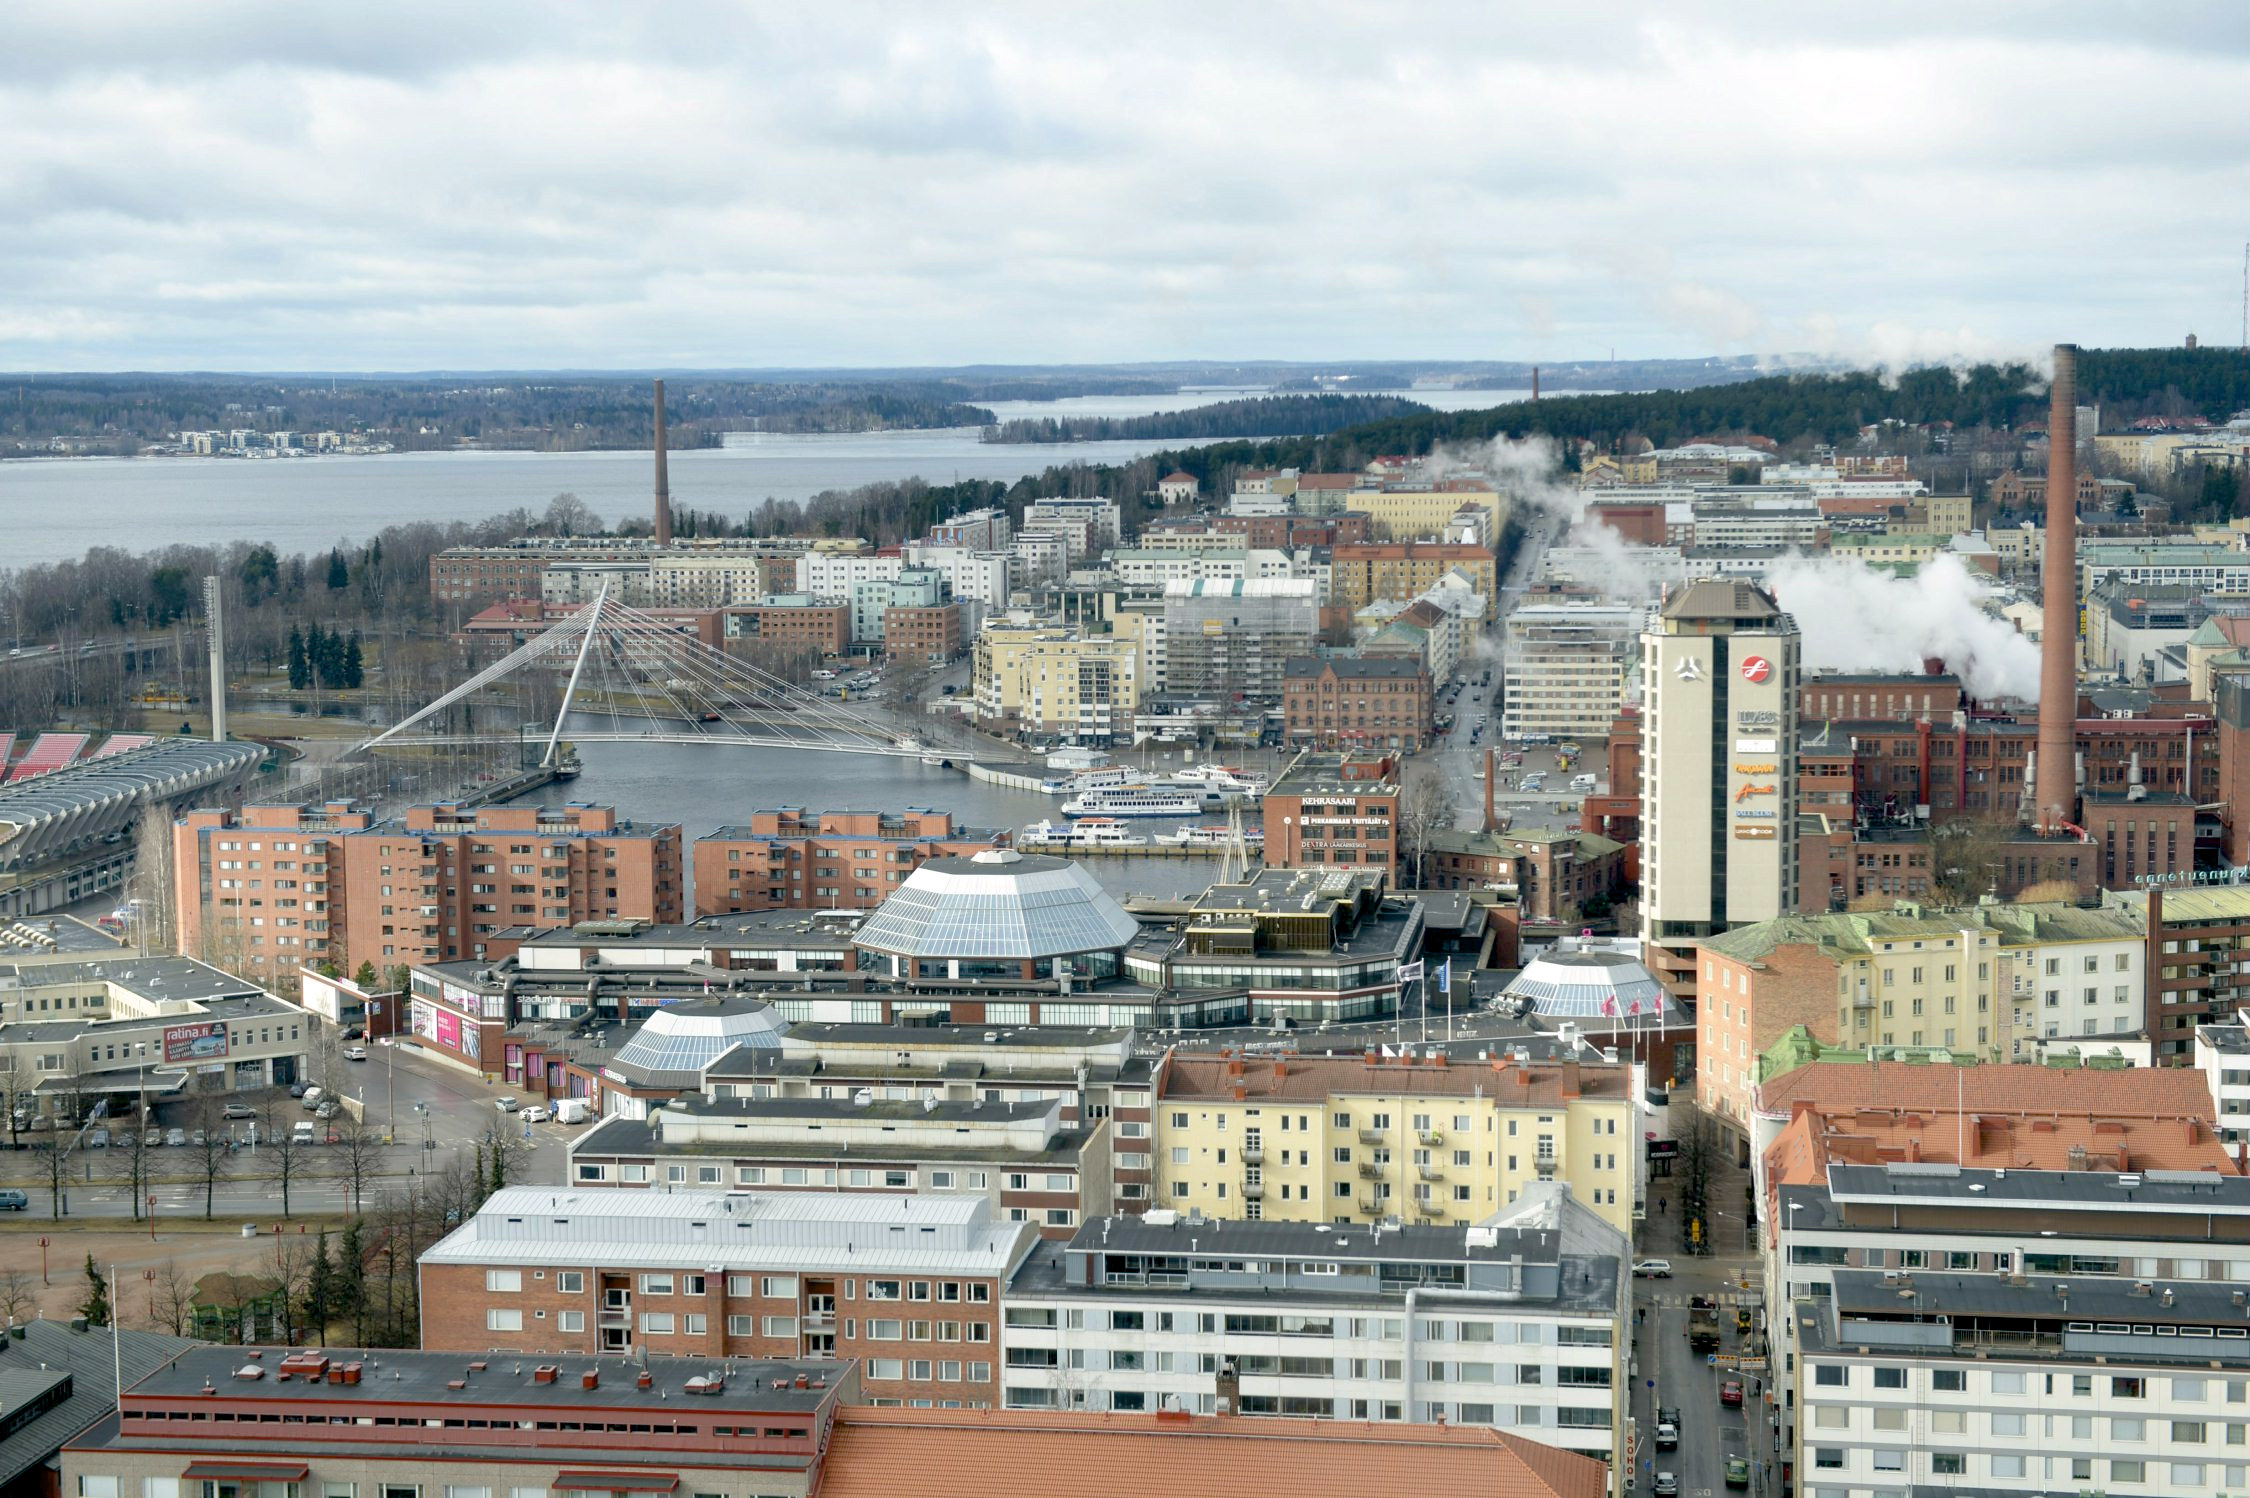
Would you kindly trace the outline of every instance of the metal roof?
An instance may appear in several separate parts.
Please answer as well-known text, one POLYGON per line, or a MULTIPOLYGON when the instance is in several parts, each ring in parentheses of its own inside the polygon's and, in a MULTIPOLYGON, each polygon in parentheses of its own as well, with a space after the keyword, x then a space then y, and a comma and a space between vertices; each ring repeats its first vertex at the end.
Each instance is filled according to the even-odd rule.
POLYGON ((1088 871, 1068 860, 993 850, 966 858, 933 859, 922 864, 864 923, 852 940, 863 949, 909 958, 972 958, 1030 959, 1123 948, 1141 929, 1088 871))
MULTIPOLYGON (((156 1333, 126 1331, 115 1335, 107 1327, 76 1331, 61 1322, 35 1320, 17 1325, 23 1336, 0 1336, 0 1375, 23 1374, 30 1378, 10 1381, 46 1384, 39 1371, 70 1375, 73 1390, 58 1406, 21 1424, 0 1440, 0 1489, 7 1489, 52 1457, 64 1445, 114 1410, 113 1381, 120 1369, 129 1382, 148 1374, 179 1353, 197 1345, 192 1339, 156 1333)), ((22 1398, 12 1398, 5 1407, 11 1414, 22 1407, 22 1398)))
POLYGON ((170 816, 173 804, 249 772, 267 753, 263 745, 169 738, 145 748, 87 761, 0 788, 0 870, 19 869, 88 846, 127 828, 143 799, 165 803, 164 814, 170 816))

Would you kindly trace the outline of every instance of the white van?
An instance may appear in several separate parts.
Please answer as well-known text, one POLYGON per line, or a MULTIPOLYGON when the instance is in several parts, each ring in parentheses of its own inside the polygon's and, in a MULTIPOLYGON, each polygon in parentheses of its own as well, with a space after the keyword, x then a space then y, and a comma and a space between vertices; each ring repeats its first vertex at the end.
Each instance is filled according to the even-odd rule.
POLYGON ((817 669, 812 672, 812 680, 827 681, 836 679, 837 673, 832 670, 824 669, 817 669))
POLYGON ((1593 791, 1597 785, 1597 777, 1589 772, 1574 776, 1570 784, 1573 790, 1582 792, 1593 791))
POLYGON ((311 1145, 317 1142, 317 1126, 313 1120, 299 1120, 293 1124, 291 1132, 291 1143, 298 1145, 311 1145))

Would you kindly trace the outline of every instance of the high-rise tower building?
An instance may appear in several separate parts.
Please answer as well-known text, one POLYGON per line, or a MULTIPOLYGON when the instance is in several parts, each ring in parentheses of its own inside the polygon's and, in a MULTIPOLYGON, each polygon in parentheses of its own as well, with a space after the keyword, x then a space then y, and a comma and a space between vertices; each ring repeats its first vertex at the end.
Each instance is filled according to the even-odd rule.
POLYGON ((1643 637, 1641 874, 1643 939, 1675 948, 1736 925, 1775 918, 1793 910, 1798 877, 1794 828, 1800 639, 1796 624, 1763 589, 1745 582, 1707 579, 1674 590, 1643 637))

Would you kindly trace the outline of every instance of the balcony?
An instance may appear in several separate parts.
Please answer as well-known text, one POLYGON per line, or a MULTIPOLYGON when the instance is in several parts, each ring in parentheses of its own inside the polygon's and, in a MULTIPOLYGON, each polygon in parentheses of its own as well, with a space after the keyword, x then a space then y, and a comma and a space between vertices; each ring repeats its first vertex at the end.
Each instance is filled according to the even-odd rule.
POLYGON ((1551 1158, 1543 1158, 1535 1161, 1534 1166, 1537 1176, 1541 1179, 1551 1179, 1556 1175, 1559 1162, 1551 1158))
POLYGON ((1380 1179, 1385 1173, 1385 1167, 1372 1161, 1362 1161, 1357 1164, 1357 1172, 1360 1178, 1370 1180, 1380 1179))
POLYGON ((1365 1216, 1381 1216, 1385 1211, 1384 1203, 1378 1198, 1363 1196, 1356 1201, 1357 1212, 1365 1216))
POLYGON ((1261 1182, 1245 1182, 1241 1188, 1244 1199, 1251 1201, 1261 1201, 1265 1194, 1265 1188, 1261 1182))
POLYGON ((1378 1145, 1384 1143, 1387 1137, 1387 1132, 1381 1129, 1371 1128, 1361 1128, 1358 1132, 1358 1138, 1361 1143, 1371 1145, 1378 1145))
POLYGON ((1434 1129, 1420 1131, 1419 1140, 1422 1145, 1430 1147, 1440 1146, 1444 1143, 1445 1137, 1443 1131, 1434 1129))
POLYGON ((1417 1167, 1417 1172, 1420 1180, 1432 1182, 1441 1181, 1444 1177, 1444 1167, 1436 1164, 1424 1164, 1417 1167))
POLYGON ((1242 1150, 1241 1157, 1245 1164, 1253 1166, 1261 1166, 1265 1163, 1266 1155, 1262 1147, 1247 1147, 1242 1150))
POLYGON ((1445 1207, 1443 1203, 1433 1199, 1417 1198, 1413 1204, 1415 1215, 1422 1217, 1441 1217, 1445 1215, 1445 1207))

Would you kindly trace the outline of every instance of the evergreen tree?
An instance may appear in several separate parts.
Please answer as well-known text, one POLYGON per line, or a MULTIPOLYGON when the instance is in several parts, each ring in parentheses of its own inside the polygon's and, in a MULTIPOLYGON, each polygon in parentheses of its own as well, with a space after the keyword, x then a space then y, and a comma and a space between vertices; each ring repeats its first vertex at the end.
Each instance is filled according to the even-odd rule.
POLYGON ((355 630, 349 637, 343 649, 340 665, 341 686, 356 689, 363 684, 363 664, 362 647, 359 632, 355 630))
POLYGON ((311 676, 306 641, 298 626, 292 625, 287 642, 288 676, 291 689, 301 691, 310 686, 311 676))
POLYGON ((327 1231, 323 1228, 318 1235, 315 1254, 310 1263, 303 1307, 305 1340, 317 1345, 324 1342, 327 1323, 332 1312, 335 1289, 335 1268, 331 1255, 327 1231))
POLYGON ((327 587, 332 591, 344 590, 349 584, 349 567, 340 549, 332 549, 327 570, 327 587))
POLYGON ((109 1326, 112 1321, 112 1311, 107 1283, 89 1251, 85 1260, 85 1271, 89 1284, 88 1292, 77 1308, 79 1314, 92 1326, 109 1326))
POLYGON ((375 967, 371 961, 363 961, 355 973, 352 981, 363 990, 370 992, 374 991, 379 980, 375 967))
POLYGON ((350 1316, 353 1321, 354 1345, 366 1345, 366 1303, 365 1248, 361 1218, 355 1216, 347 1221, 341 1236, 332 1284, 333 1313, 339 1316, 350 1316))

